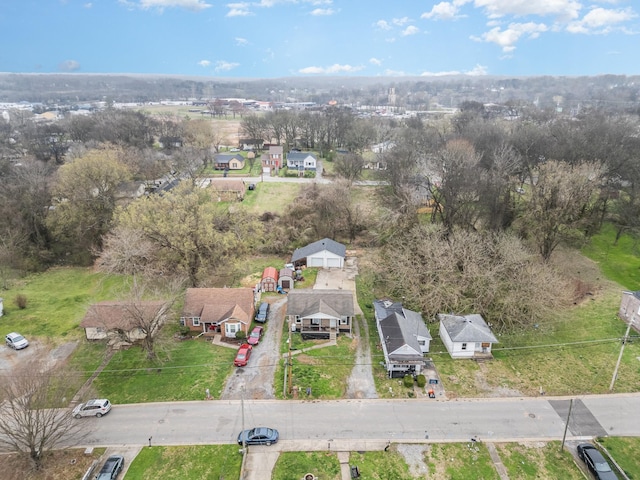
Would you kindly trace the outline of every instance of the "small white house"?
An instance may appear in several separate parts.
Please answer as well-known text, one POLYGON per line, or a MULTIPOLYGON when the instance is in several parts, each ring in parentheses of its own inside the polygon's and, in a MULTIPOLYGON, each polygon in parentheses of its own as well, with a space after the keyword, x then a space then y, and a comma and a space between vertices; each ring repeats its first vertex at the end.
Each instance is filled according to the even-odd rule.
POLYGON ((461 358, 490 357, 492 345, 498 341, 480 314, 474 314, 462 316, 450 314, 438 314, 439 324, 439 333, 440 337, 452 358, 461 358))
POLYGON ((292 151, 287 154, 287 168, 292 170, 307 171, 315 171, 317 166, 317 159, 315 155, 307 152, 298 152, 292 151))

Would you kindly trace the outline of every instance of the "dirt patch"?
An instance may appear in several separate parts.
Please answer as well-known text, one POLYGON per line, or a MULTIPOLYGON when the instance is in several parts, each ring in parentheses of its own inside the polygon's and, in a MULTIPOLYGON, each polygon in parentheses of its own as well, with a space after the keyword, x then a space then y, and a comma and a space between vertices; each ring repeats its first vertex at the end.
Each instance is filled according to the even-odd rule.
POLYGON ((316 365, 320 363, 318 359, 304 354, 301 354, 296 356, 296 361, 302 364, 309 365, 316 365))
MULTIPOLYGON (((427 478, 429 470, 425 462, 425 454, 431 446, 422 444, 399 444, 395 446, 397 450, 404 458, 409 468, 410 472, 414 477, 427 478)), ((433 478, 446 478, 443 476, 436 476, 433 478)))
POLYGON ((30 462, 25 456, 21 456, 14 454, 0 455, 0 468, 3 480, 23 480, 28 477, 31 480, 73 480, 81 478, 89 468, 94 461, 98 461, 101 457, 100 450, 94 450, 94 452, 88 455, 84 453, 84 449, 71 449, 67 450, 59 450, 52 452, 46 456, 44 463, 44 468, 38 471, 33 470, 30 462))

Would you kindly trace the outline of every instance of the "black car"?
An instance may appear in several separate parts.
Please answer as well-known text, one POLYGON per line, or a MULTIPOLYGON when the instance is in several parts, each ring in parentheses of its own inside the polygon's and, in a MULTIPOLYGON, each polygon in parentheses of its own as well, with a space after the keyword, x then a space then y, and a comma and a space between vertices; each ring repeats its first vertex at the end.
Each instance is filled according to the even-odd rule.
POLYGON ((238 436, 238 444, 242 445, 244 440, 244 445, 266 445, 268 446, 277 442, 279 438, 279 433, 277 430, 265 427, 258 427, 251 429, 242 431, 238 436))
POLYGON ((267 321, 269 309, 269 303, 265 302, 262 302, 259 307, 256 316, 255 321, 257 322, 264 323, 267 321))
POLYGON ((588 468, 598 480, 616 480, 619 478, 612 470, 610 466, 598 449, 590 444, 579 444, 577 450, 579 457, 584 461, 588 468))
POLYGON ((108 457, 95 480, 111 480, 115 479, 122 470, 124 465, 124 457, 120 455, 112 455, 108 457))

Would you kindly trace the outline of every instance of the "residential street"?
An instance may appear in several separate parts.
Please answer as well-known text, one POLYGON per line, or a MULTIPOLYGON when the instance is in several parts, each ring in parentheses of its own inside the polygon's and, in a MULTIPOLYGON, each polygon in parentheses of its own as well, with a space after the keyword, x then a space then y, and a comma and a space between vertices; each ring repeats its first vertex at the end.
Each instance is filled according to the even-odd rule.
MULTIPOLYGON (((248 427, 263 425, 280 429, 283 449, 306 449, 331 448, 329 444, 362 445, 368 443, 383 444, 387 442, 466 441, 477 435, 481 441, 562 440, 569 398, 538 397, 540 398, 476 399, 451 401, 362 399, 330 401, 231 400, 115 405, 110 414, 100 419, 83 419, 90 431, 86 444, 97 446, 147 445, 150 437, 153 445, 233 443, 243 426, 248 427)), ((569 423, 568 439, 601 435, 640 436, 640 413, 637 408, 640 393, 581 397, 574 405, 575 413, 569 423)))

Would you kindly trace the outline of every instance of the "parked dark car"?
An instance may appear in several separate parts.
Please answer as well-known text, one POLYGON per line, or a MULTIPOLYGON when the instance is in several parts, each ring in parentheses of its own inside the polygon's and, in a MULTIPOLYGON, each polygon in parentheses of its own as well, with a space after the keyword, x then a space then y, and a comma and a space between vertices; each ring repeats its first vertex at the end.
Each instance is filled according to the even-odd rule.
POLYGON ((255 318, 256 322, 264 323, 266 322, 268 318, 269 308, 269 303, 265 302, 262 302, 259 307, 255 318))
POLYGON ((124 457, 120 455, 112 455, 108 457, 95 480, 111 480, 115 479, 122 470, 124 465, 124 457))
POLYGON ((601 453, 595 446, 586 443, 584 444, 579 444, 577 448, 578 455, 585 463, 597 480, 617 480, 618 476, 613 472, 610 466, 601 453))
POLYGON ((242 445, 244 440, 244 445, 266 445, 268 446, 277 442, 279 438, 279 433, 277 430, 265 427, 258 427, 251 429, 242 431, 238 436, 238 444, 242 445))

